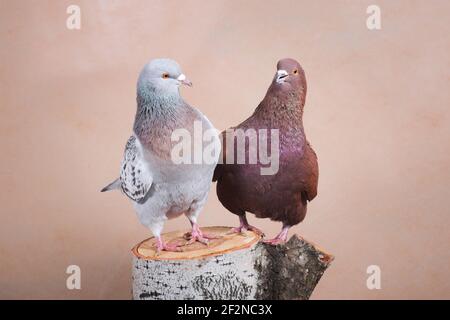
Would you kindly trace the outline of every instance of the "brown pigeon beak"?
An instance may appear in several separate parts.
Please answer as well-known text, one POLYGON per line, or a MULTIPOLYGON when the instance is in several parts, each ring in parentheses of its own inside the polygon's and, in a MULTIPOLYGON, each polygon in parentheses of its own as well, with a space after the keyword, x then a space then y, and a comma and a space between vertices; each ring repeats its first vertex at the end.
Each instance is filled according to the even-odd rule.
POLYGON ((183 74, 180 74, 180 75, 177 79, 180 83, 186 86, 192 87, 192 82, 186 78, 187 77, 183 74))

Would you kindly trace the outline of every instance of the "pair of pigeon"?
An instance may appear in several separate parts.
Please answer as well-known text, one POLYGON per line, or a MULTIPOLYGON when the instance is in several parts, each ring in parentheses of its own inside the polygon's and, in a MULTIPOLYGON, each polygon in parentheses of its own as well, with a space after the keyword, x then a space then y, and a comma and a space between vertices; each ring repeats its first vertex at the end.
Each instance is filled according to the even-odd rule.
MULTIPOLYGON (((192 86, 175 61, 168 59, 154 59, 143 68, 137 81, 137 110, 132 134, 126 145, 119 178, 107 186, 101 192, 120 188, 132 201, 140 222, 151 230, 156 239, 157 250, 180 251, 180 244, 170 244, 163 241, 161 234, 165 221, 183 214, 189 219, 192 229, 189 235, 189 243, 197 241, 206 244, 211 237, 203 233, 198 226, 197 219, 206 201, 212 181, 217 181, 217 194, 220 201, 228 210, 239 216, 240 226, 233 229, 234 232, 253 231, 263 233, 249 224, 246 218, 246 212, 254 213, 258 217, 282 222, 282 230, 275 238, 264 242, 276 245, 286 241, 289 228, 301 222, 306 215, 307 203, 315 198, 317 193, 318 175, 317 157, 305 136, 302 119, 307 86, 304 71, 298 62, 293 59, 283 59, 278 62, 275 76, 264 98, 250 117, 232 130, 278 130, 278 141, 270 141, 278 144, 278 171, 274 174, 262 175, 260 169, 265 166, 259 160, 255 163, 228 163, 226 158, 227 148, 222 147, 221 162, 218 155, 213 163, 179 164, 172 161, 172 132, 180 128, 189 133, 194 133, 195 122, 200 123, 203 131, 215 128, 201 112, 184 101, 179 92, 180 85, 192 86)), ((250 151, 246 140, 245 154, 247 159, 250 151)), ((213 138, 217 143, 220 137, 216 134, 213 138)))

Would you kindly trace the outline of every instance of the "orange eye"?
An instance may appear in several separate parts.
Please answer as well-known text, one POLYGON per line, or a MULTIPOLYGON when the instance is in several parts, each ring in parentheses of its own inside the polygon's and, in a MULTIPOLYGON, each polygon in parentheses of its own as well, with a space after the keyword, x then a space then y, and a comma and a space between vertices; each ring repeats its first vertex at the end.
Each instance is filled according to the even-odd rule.
POLYGON ((163 73, 162 76, 163 79, 165 79, 169 78, 169 74, 167 73, 163 73))
POLYGON ((296 68, 293 72, 293 74, 298 74, 298 70, 296 68))

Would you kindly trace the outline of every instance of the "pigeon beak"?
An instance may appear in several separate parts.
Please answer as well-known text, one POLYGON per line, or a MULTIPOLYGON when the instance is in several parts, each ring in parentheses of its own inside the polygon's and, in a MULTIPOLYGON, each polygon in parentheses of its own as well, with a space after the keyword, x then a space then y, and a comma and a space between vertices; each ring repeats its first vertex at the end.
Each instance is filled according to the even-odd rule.
POLYGON ((282 83, 286 82, 285 81, 284 79, 289 75, 287 71, 280 69, 282 70, 278 70, 276 74, 276 82, 281 84, 282 83))
POLYGON ((176 79, 180 82, 179 83, 187 86, 192 87, 192 82, 188 80, 184 74, 180 74, 180 76, 176 79))

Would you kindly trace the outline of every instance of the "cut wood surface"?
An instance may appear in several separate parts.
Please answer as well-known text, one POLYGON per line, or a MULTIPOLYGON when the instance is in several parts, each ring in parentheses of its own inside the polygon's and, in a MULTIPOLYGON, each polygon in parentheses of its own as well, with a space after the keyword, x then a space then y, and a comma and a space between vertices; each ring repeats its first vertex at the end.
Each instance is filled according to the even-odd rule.
POLYGON ((225 254, 232 251, 250 247, 261 239, 261 236, 251 231, 246 231, 244 234, 240 233, 231 233, 231 228, 227 227, 206 227, 201 229, 205 234, 216 237, 216 239, 211 239, 207 245, 197 242, 187 245, 182 245, 189 242, 185 235, 187 231, 177 231, 164 234, 163 237, 164 241, 171 244, 177 243, 182 244, 180 248, 181 252, 174 252, 162 251, 157 254, 156 249, 156 241, 154 237, 145 240, 133 248, 133 253, 138 257, 142 259, 155 260, 174 260, 197 259, 221 254, 225 254))
MULTIPOLYGON (((332 255, 326 253, 301 237, 294 235, 287 243, 275 246, 261 243, 260 235, 248 230, 244 234, 232 233, 230 227, 206 227, 201 229, 206 234, 218 237, 206 245, 197 242, 181 247, 182 252, 156 252, 155 238, 144 240, 133 248, 133 299, 140 299, 308 299, 322 275, 333 259, 332 255)), ((162 235, 163 239, 170 243, 187 244, 186 231, 177 231, 162 235)))

